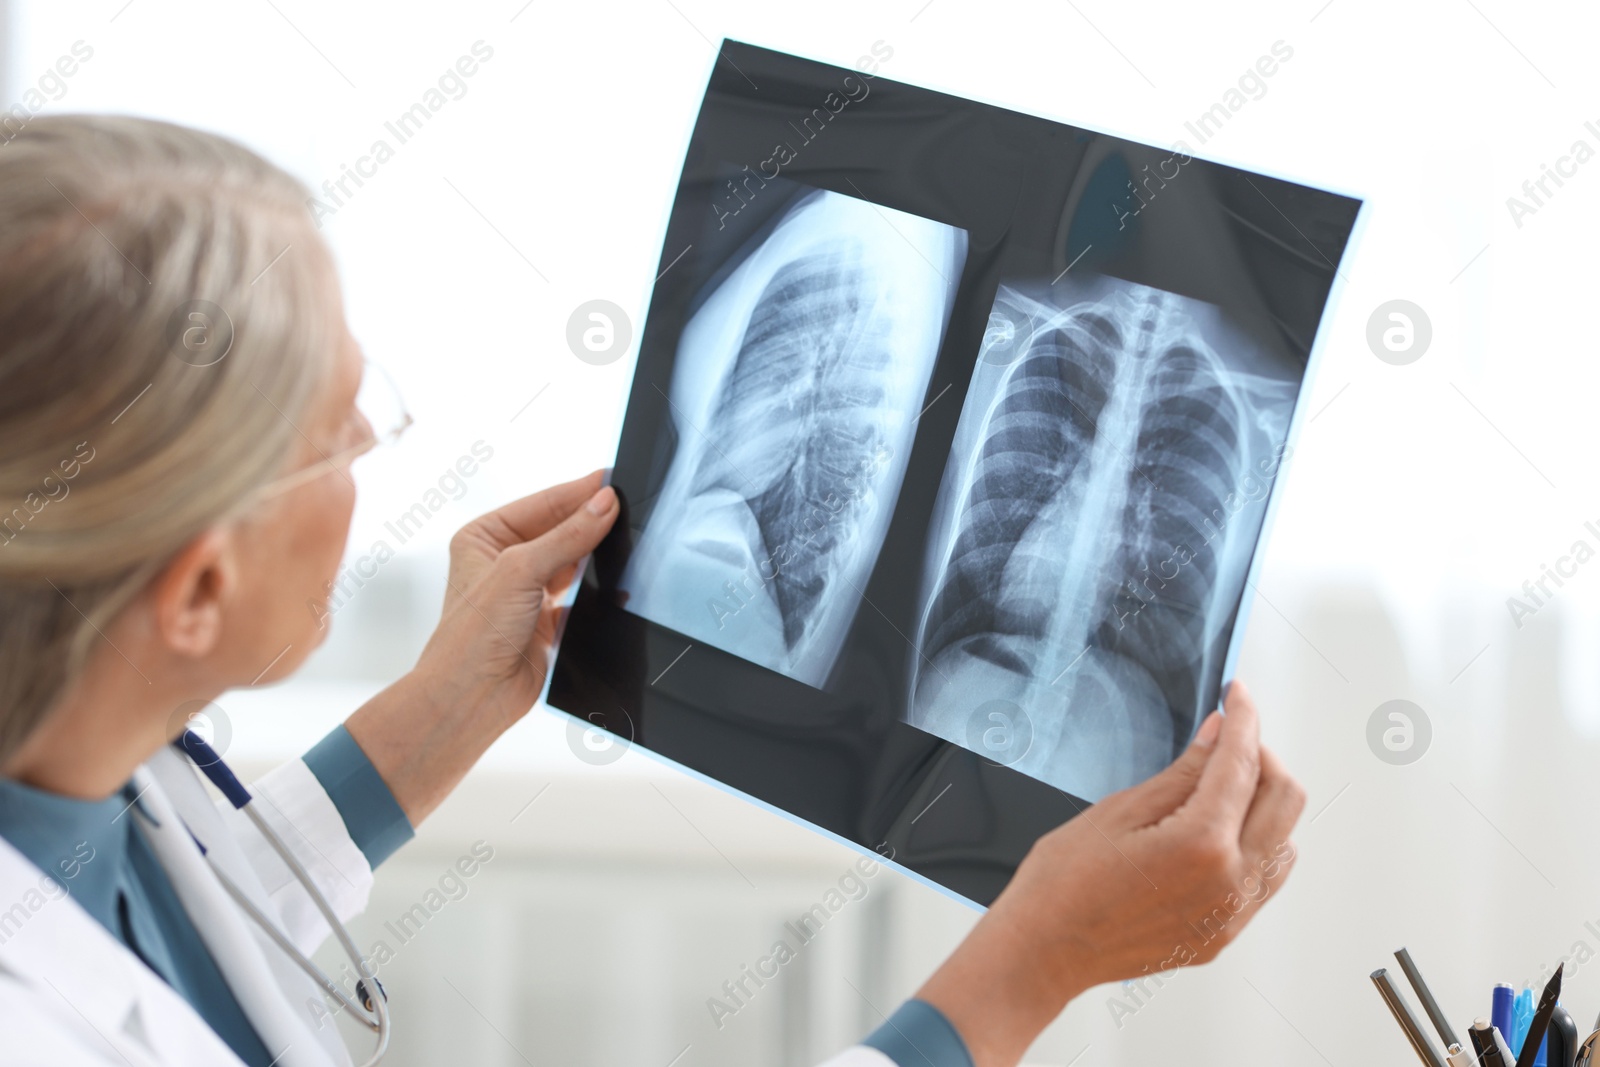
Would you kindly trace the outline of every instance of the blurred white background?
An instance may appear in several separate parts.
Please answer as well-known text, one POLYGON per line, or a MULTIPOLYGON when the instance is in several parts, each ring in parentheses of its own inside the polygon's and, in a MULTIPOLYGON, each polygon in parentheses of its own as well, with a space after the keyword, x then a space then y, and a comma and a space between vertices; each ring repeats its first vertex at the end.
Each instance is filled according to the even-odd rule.
MULTIPOLYGON (((1408 1054, 1366 976, 1407 943, 1460 1028, 1487 1011, 1491 984, 1535 980, 1564 955, 1600 953, 1600 869, 1589 786, 1600 765, 1600 564, 1581 567, 1519 628, 1506 605, 1600 521, 1595 479, 1594 239, 1600 219, 1600 161, 1583 163, 1518 221, 1505 203, 1582 140, 1600 150, 1594 10, 1494 0, 1279 0, 1217 4, 915 0, 828 6, 649 0, 626 4, 315 4, 306 0, 30 2, 0 3, 0 105, 48 97, 48 111, 120 111, 169 118, 236 136, 317 187, 354 162, 478 40, 494 54, 450 101, 323 224, 342 266, 351 323, 370 355, 391 369, 418 422, 401 447, 363 461, 352 561, 480 439, 495 453, 456 499, 339 611, 331 640, 293 682, 224 699, 235 759, 256 766, 296 754, 414 659, 436 618, 447 537, 460 523, 516 495, 610 462, 631 361, 590 367, 565 348, 568 314, 597 297, 642 314, 659 261, 661 230, 716 41, 725 35, 849 66, 880 40, 894 50, 881 75, 969 96, 1367 196, 1368 222, 1322 340, 1323 360, 1259 584, 1241 669, 1262 704, 1265 732, 1310 790, 1294 880, 1221 962, 1177 976, 1144 1005, 1113 987, 1078 1000, 1032 1051, 1039 1064, 1148 1064, 1163 1056, 1242 1065, 1401 1063, 1408 1054), (1409 366, 1380 362, 1366 342, 1368 316, 1391 299, 1413 300, 1431 320, 1432 345, 1409 366), (1432 726, 1426 755, 1404 767, 1379 760, 1366 739, 1372 713, 1392 699, 1415 701, 1432 726), (1280 40, 1294 55, 1203 147, 1186 129, 1280 40), (66 79, 46 74, 81 40, 93 53, 66 79)), ((362 941, 376 938, 479 839, 496 857, 383 971, 402 1015, 395 1063, 698 1065, 813 1062, 859 1036, 916 987, 976 916, 936 891, 888 870, 748 1007, 717 1029, 704 1003, 848 868, 853 852, 631 751, 604 767, 579 760, 558 717, 536 709, 381 875, 362 941)), ((1565 1000, 1583 1025, 1600 1006, 1600 965, 1579 964, 1565 1000)))

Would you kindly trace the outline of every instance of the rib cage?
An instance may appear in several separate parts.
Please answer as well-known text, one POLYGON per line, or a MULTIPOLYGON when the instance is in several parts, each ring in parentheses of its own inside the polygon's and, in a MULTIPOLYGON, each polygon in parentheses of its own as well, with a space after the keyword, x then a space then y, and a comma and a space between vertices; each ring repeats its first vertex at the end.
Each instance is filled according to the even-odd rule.
POLYGON ((1046 591, 1030 585, 1017 590, 1011 598, 990 596, 995 575, 1003 572, 1031 522, 1087 457, 1097 418, 1106 401, 1112 361, 1122 342, 1115 324, 1093 313, 1046 332, 1022 356, 1004 398, 992 414, 958 536, 925 625, 924 653, 930 656, 965 638, 975 642, 974 652, 997 663, 1030 672, 1039 664, 1028 640, 1043 637, 1040 626, 1048 612, 1035 598, 1046 591))
POLYGON ((661 391, 677 437, 671 461, 619 583, 631 613, 810 685, 822 687, 834 668, 888 529, 966 256, 967 234, 958 228, 839 193, 800 189, 701 290, 679 338, 670 385, 661 391))
POLYGON ((831 250, 804 256, 778 270, 759 297, 721 400, 706 431, 711 440, 726 442, 727 456, 713 458, 696 477, 691 493, 726 487, 746 497, 754 513, 769 557, 785 546, 805 545, 773 578, 787 643, 792 647, 804 637, 840 562, 834 550, 850 535, 860 514, 874 506, 870 486, 848 495, 845 487, 864 461, 887 448, 884 376, 891 350, 884 342, 887 320, 873 314, 873 272, 860 241, 845 240, 831 250))
POLYGON ((983 358, 1001 352, 1013 361, 1001 370, 979 364, 938 505, 947 534, 931 541, 910 712, 910 722, 965 744, 964 725, 972 710, 996 696, 1014 701, 1029 711, 1035 744, 1017 768, 1091 800, 1156 772, 1183 746, 1220 667, 1218 642, 1228 625, 1239 546, 1253 542, 1253 526, 1240 537, 1236 495, 1250 474, 1250 441, 1281 440, 1294 394, 1279 383, 1232 371, 1200 335, 1191 301, 1144 286, 1112 281, 1095 298, 1064 306, 1044 286, 1039 300, 1003 284, 997 295, 983 358))
MULTIPOLYGON (((1209 600, 1219 571, 1219 555, 1205 548, 1229 525, 1225 497, 1237 487, 1244 464, 1235 424, 1242 416, 1205 355, 1183 342, 1163 353, 1148 386, 1153 398, 1142 414, 1122 527, 1143 534, 1138 542, 1124 541, 1112 565, 1113 573, 1130 576, 1112 598, 1094 642, 1140 663, 1149 670, 1176 715, 1198 698, 1194 668, 1212 635, 1207 631, 1209 600)), ((1179 733, 1185 735, 1190 724, 1186 718, 1179 733)))

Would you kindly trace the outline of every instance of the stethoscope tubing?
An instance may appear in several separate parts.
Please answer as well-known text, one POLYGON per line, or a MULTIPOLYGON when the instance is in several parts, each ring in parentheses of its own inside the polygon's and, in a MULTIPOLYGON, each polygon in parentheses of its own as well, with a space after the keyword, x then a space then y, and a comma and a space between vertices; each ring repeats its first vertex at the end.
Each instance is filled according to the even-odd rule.
POLYGON ((245 814, 307 892, 359 975, 354 999, 291 942, 272 919, 261 912, 207 854, 209 866, 231 898, 308 977, 377 1036, 377 1047, 362 1067, 376 1067, 388 1050, 392 1025, 385 991, 361 954, 349 932, 301 862, 251 802, 255 799, 210 746, 192 731, 186 730, 174 743, 238 811, 245 814))

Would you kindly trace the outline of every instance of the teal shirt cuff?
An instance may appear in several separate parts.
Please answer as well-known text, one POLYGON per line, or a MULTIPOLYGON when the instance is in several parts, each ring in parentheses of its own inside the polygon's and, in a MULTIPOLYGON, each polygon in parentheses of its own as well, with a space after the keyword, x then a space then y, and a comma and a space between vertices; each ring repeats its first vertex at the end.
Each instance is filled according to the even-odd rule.
POLYGON ((414 836, 413 828, 390 790, 345 726, 341 724, 308 751, 302 759, 336 807, 352 840, 363 854, 374 869, 414 836))
POLYGON ((905 1003, 861 1044, 883 1053, 899 1067, 974 1067, 974 1063, 962 1037, 939 1010, 924 1001, 910 1000, 905 1003))

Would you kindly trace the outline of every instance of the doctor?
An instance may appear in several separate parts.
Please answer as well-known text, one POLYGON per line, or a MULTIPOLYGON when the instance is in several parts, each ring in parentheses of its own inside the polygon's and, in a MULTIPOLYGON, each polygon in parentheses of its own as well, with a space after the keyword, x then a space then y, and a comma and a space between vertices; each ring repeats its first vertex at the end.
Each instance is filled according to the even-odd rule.
MULTIPOLYGON (((341 560, 355 496, 350 461, 398 435, 408 420, 381 372, 366 365, 344 322, 336 271, 305 210, 306 189, 249 151, 214 136, 142 119, 37 117, 0 149, 0 965, 0 1064, 39 1067, 83 1064, 325 1067, 349 1062, 316 976, 297 963, 364 906, 377 865, 404 843, 496 738, 527 712, 541 691, 560 592, 618 515, 617 498, 596 473, 514 502, 471 523, 454 537, 442 620, 415 667, 291 764, 238 788, 202 743, 175 748, 190 713, 231 687, 271 683, 295 671, 322 637, 317 611, 341 560), (214 775, 232 802, 212 803, 200 773, 214 775)), ((1258 742, 1255 709, 1236 685, 1224 719, 1213 713, 1177 764, 1043 838, 969 937, 908 1004, 835 1065, 1010 1066, 1070 999, 1095 984, 1209 959, 1245 925, 1294 863, 1287 836, 1303 805, 1302 791, 1258 742)), ((372 980, 349 1010, 388 1036, 387 1009, 372 980)))

